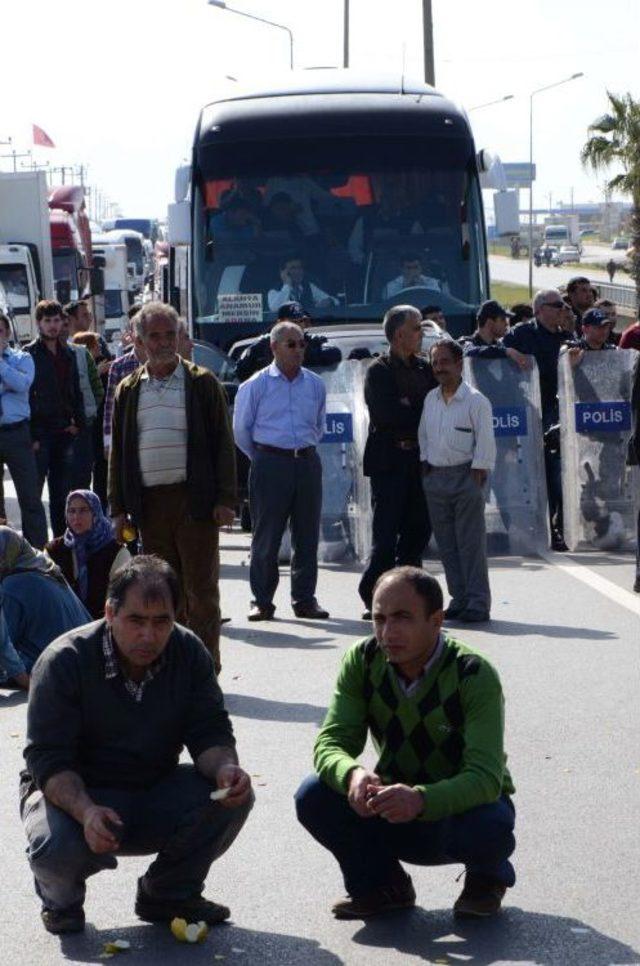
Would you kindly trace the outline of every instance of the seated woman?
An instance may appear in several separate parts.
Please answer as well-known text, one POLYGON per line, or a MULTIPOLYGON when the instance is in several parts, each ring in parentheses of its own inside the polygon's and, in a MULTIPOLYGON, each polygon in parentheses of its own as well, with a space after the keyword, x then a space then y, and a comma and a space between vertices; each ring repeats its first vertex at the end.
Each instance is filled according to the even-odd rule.
POLYGON ((45 554, 35 549, 17 532, 6 526, 0 526, 0 684, 9 681, 27 689, 31 669, 40 654, 49 643, 67 631, 90 622, 92 617, 70 588, 60 570, 45 554))
POLYGON ((131 559, 128 550, 116 542, 111 522, 104 514, 99 496, 89 490, 74 490, 68 495, 66 503, 66 516, 67 528, 64 534, 48 543, 45 548, 46 553, 59 567, 71 587, 86 607, 94 620, 103 617, 107 589, 111 573, 131 559))

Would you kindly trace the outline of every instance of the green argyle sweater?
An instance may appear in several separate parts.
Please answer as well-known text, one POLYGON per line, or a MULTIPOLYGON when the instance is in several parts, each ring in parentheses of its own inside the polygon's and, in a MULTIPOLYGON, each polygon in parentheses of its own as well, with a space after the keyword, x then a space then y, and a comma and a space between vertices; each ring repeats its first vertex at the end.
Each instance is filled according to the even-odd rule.
POLYGON ((347 793, 349 776, 363 750, 369 730, 379 758, 375 770, 385 784, 404 783, 420 789, 424 799, 423 820, 434 821, 498 799, 500 795, 515 792, 503 751, 504 703, 500 680, 494 668, 483 656, 445 634, 442 654, 410 697, 401 690, 396 673, 372 636, 353 645, 344 656, 333 698, 315 744, 314 763, 319 777, 338 792, 347 793))

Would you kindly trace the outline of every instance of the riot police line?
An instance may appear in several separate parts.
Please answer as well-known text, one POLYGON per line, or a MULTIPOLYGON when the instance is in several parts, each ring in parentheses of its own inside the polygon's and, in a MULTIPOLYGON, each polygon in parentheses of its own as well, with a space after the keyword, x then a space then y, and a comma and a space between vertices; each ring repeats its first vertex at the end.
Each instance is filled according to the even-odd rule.
MULTIPOLYGON (((638 364, 638 353, 631 349, 608 353, 587 353, 577 367, 572 367, 566 354, 559 357, 559 417, 565 537, 569 549, 630 550, 635 546, 640 480, 639 468, 627 465, 627 450, 632 428, 631 397, 634 367, 638 364)), ((496 465, 487 485, 486 516, 488 554, 536 555, 547 550, 550 538, 541 405, 538 371, 533 357, 531 368, 520 369, 507 359, 464 358, 464 378, 491 401, 497 452, 496 465)), ((317 370, 327 388, 327 430, 319 449, 323 467, 323 500, 319 559, 328 564, 366 560, 371 546, 371 509, 369 480, 363 474, 363 458, 369 419, 364 399, 364 378, 370 360, 345 360, 334 368, 317 370)))

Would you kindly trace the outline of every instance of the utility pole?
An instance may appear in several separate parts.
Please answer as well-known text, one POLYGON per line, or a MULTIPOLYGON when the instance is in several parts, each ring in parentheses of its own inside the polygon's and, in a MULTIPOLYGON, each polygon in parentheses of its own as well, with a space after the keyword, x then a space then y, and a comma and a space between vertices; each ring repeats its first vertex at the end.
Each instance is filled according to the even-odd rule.
POLYGON ((424 61, 425 79, 426 83, 435 86, 434 44, 432 9, 432 0, 423 0, 423 24, 424 46, 424 61))
POLYGON ((31 158, 31 150, 23 153, 18 153, 14 150, 10 153, 5 155, 1 155, 0 158, 13 158, 13 172, 16 173, 18 168, 17 163, 18 158, 31 158))
POLYGON ((344 12, 343 35, 343 68, 349 68, 349 10, 350 0, 344 0, 344 12))

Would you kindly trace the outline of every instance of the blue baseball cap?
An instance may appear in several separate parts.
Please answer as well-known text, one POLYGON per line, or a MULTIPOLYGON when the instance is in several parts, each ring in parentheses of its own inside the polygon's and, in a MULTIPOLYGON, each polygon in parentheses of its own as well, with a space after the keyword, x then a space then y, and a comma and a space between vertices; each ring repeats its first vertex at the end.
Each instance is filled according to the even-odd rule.
POLYGON ((603 311, 597 308, 591 308, 582 315, 581 323, 582 327, 591 325, 592 326, 600 327, 604 325, 611 325, 612 321, 603 311))
POLYGON ((279 321, 283 320, 296 321, 312 318, 299 301, 291 301, 283 304, 279 309, 276 317, 279 321))

